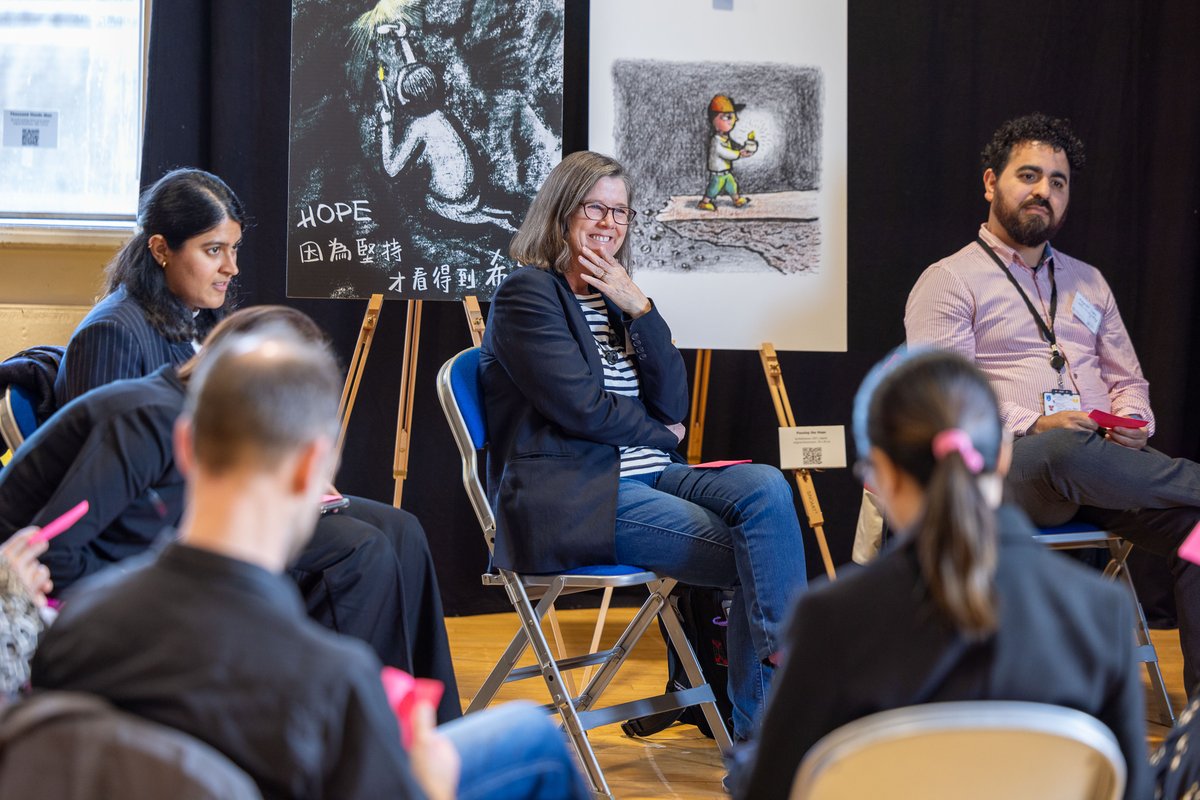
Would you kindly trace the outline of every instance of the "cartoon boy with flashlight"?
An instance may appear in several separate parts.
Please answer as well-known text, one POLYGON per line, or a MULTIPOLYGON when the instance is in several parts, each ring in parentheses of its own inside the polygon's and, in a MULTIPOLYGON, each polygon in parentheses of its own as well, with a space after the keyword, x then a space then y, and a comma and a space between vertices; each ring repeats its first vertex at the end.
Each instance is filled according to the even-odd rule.
POLYGON ((715 95, 709 103, 708 114, 713 133, 709 143, 706 166, 709 173, 709 181, 707 189, 697 206, 701 210, 716 211, 714 200, 723 192, 730 196, 736 209, 750 203, 750 198, 739 194, 738 183, 732 171, 732 161, 753 155, 757 151, 758 145, 753 131, 749 133, 744 144, 731 140, 730 133, 737 123, 738 113, 744 108, 744 104, 736 104, 727 95, 715 95))

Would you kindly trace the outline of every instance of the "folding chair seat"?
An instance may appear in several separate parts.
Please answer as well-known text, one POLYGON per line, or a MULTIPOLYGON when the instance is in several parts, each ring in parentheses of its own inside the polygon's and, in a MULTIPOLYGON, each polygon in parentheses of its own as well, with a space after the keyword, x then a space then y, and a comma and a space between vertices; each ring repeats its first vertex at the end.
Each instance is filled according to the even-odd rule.
POLYGON ((1107 577, 1122 584, 1125 588, 1135 611, 1135 636, 1137 643, 1136 656, 1144 665, 1153 690, 1155 704, 1158 708, 1156 721, 1171 727, 1175 721, 1175 714, 1162 675, 1156 649, 1150 637, 1148 624, 1131 577, 1126 560, 1132 548, 1131 543, 1114 534, 1087 523, 1070 522, 1064 525, 1048 528, 1041 528, 1034 538, 1051 549, 1060 550, 1087 548, 1107 549, 1110 559, 1103 573, 1107 577))
POLYGON ((837 800, 841 798, 919 797, 925 800, 973 799, 1115 800, 1122 796, 1126 780, 1126 761, 1112 732, 1100 721, 1078 710, 1045 704, 1010 701, 941 702, 889 710, 863 717, 834 730, 815 744, 800 763, 790 794, 791 800, 837 800))
MULTIPOLYGON (((699 704, 722 752, 728 752, 732 744, 715 702, 669 596, 677 581, 669 577, 626 565, 594 565, 556 574, 524 574, 501 568, 483 575, 483 584, 503 587, 520 620, 520 628, 467 709, 467 714, 486 707, 504 683, 542 676, 551 697, 550 707, 559 714, 596 796, 613 797, 585 733, 594 728, 652 714, 699 704), (557 659, 552 655, 540 622, 560 596, 579 592, 644 585, 649 595, 612 647, 594 653, 557 659), (660 619, 684 667, 692 688, 599 708, 598 702, 636 644, 656 619, 660 619), (563 671, 599 666, 578 695, 573 697, 563 681, 563 671), (527 647, 532 649, 537 664, 521 668, 515 666, 527 647)), ((463 483, 483 532, 490 553, 494 551, 495 519, 480 478, 479 451, 486 447, 487 436, 482 389, 479 379, 479 348, 470 348, 449 359, 442 367, 437 378, 438 395, 462 459, 463 483)))

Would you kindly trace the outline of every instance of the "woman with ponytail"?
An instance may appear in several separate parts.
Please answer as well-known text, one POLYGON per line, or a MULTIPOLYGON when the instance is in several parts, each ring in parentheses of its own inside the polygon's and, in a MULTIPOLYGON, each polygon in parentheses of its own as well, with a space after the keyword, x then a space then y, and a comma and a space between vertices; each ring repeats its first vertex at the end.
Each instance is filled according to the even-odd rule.
POLYGON ((874 561, 800 597, 794 609, 767 713, 754 743, 736 753, 731 779, 738 798, 786 798, 801 758, 820 738, 849 721, 880 711, 931 702, 990 699, 1041 702, 1074 708, 1097 717, 1114 732, 1127 759, 1126 799, 1149 796, 1142 688, 1133 652, 1132 609, 1122 591, 1092 571, 1045 549, 1033 539, 1035 531, 1020 511, 1001 502, 1011 446, 1003 432, 994 395, 978 369, 954 353, 928 351, 893 358, 867 376, 855 402, 854 428, 863 479, 881 498, 897 540, 874 561))
POLYGON ((197 345, 233 306, 232 279, 238 274, 237 255, 246 218, 241 201, 219 177, 197 169, 177 169, 164 175, 141 195, 135 235, 123 246, 106 269, 104 296, 78 326, 70 341, 55 382, 55 400, 59 407, 92 388, 125 378, 141 377, 167 364, 178 366, 195 354, 197 345))

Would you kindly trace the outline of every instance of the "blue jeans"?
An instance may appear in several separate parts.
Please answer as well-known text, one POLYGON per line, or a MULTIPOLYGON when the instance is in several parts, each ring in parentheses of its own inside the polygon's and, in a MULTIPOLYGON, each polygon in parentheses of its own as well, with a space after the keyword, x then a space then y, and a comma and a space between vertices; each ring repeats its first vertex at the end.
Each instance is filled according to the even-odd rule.
POLYGON ((461 758, 461 771, 457 800, 583 800, 592 796, 576 766, 565 736, 543 708, 526 701, 508 703, 458 719, 437 728, 453 743, 461 758))
POLYGON ((777 468, 760 464, 745 464, 716 469, 696 469, 672 463, 650 484, 634 477, 619 480, 616 532, 616 551, 618 562, 651 570, 685 583, 735 590, 728 626, 729 690, 734 709, 734 737, 749 739, 763 710, 773 669, 766 660, 780 648, 782 627, 794 599, 807 582, 803 542, 790 484, 777 468))

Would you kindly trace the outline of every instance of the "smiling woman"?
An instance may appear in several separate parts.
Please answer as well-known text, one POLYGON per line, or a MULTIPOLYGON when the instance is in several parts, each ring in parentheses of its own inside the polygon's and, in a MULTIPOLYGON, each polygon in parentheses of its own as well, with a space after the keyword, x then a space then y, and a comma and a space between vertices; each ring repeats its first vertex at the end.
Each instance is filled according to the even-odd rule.
POLYGON ((195 353, 195 346, 228 311, 234 301, 233 278, 238 274, 237 255, 246 214, 239 199, 219 177, 196 169, 178 169, 167 174, 143 193, 139 203, 137 230, 106 269, 105 297, 93 308, 72 336, 55 384, 56 401, 60 406, 90 389, 123 378, 141 377, 164 365, 179 365, 195 353))
POLYGON ((494 564, 523 572, 548 572, 588 565, 625 564, 656 571, 688 583, 734 590, 729 617, 729 682, 735 738, 748 738, 766 697, 782 616, 806 581, 803 543, 789 485, 777 468, 761 464, 743 464, 717 469, 690 469, 671 455, 683 436, 688 402, 684 364, 665 319, 629 275, 629 230, 635 222, 631 181, 620 163, 596 152, 575 152, 552 170, 514 239, 509 255, 526 266, 513 271, 496 291, 481 348, 480 367, 489 432, 488 485, 497 520, 494 564))

